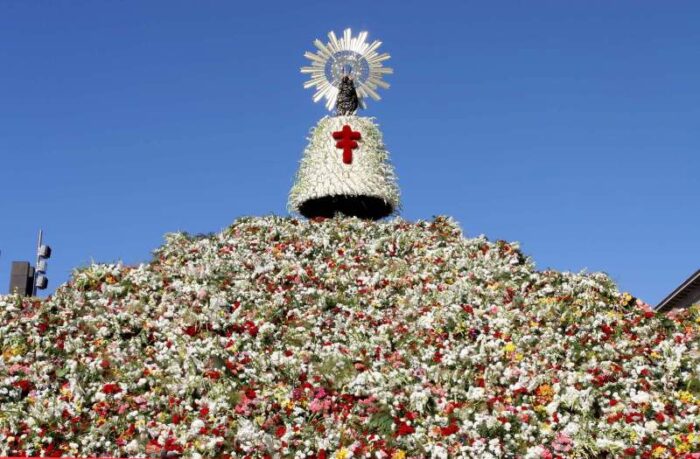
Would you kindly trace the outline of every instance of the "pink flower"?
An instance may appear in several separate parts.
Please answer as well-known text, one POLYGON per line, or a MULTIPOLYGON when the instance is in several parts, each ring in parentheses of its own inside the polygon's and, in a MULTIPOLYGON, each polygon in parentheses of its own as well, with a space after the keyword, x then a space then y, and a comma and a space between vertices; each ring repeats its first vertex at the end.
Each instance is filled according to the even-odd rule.
POLYGON ((316 398, 309 404, 309 408, 312 412, 316 412, 330 409, 331 403, 329 400, 323 400, 316 398))
POLYGON ((322 410, 323 408, 323 404, 320 400, 316 399, 314 399, 309 405, 309 409, 313 412, 317 412, 322 410))
POLYGON ((552 444, 553 449, 558 452, 567 452, 571 450, 573 442, 571 438, 565 433, 559 432, 557 436, 552 444))
POLYGON ((372 395, 370 397, 363 399, 359 401, 359 404, 364 405, 373 405, 376 400, 376 396, 372 395))
POLYGON ((24 365, 18 364, 13 364, 13 365, 9 367, 8 372, 11 376, 19 372, 21 372, 25 374, 29 374, 30 371, 28 367, 24 365))
POLYGON ((246 395, 244 395, 239 403, 235 406, 235 412, 239 414, 249 415, 251 411, 252 405, 254 405, 254 400, 246 395))

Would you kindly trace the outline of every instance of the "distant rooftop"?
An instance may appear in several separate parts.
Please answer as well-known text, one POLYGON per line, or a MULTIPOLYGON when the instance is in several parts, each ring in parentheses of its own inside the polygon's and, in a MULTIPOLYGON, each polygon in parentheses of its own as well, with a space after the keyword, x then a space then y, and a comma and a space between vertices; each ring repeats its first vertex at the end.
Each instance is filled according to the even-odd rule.
POLYGON ((679 309, 686 308, 696 303, 700 303, 700 268, 670 294, 665 298, 656 306, 655 310, 661 312, 666 312, 675 309, 679 309))

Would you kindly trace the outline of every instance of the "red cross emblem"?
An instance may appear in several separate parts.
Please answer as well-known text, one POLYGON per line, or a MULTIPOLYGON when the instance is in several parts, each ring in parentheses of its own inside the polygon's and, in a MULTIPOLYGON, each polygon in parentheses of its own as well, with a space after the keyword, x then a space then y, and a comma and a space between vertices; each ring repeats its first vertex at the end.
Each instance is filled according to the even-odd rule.
POLYGON ((343 162, 346 164, 352 164, 352 150, 358 148, 357 140, 361 140, 361 136, 360 132, 354 131, 352 129, 349 125, 344 125, 341 131, 337 131, 332 133, 333 138, 337 140, 336 148, 343 148, 343 162))

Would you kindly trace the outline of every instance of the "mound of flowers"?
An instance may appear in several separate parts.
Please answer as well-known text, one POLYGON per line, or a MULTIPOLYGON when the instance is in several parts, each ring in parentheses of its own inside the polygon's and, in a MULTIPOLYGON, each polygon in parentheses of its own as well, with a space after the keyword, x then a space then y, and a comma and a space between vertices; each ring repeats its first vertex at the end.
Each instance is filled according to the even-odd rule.
POLYGON ((451 219, 412 223, 397 219, 380 223, 348 219, 312 221, 267 217, 241 219, 219 234, 195 237, 171 233, 150 263, 134 266, 96 264, 76 271, 70 281, 45 300, 0 296, 0 455, 161 457, 442 458, 700 457, 700 312, 696 307, 671 317, 653 313, 646 304, 620 292, 606 275, 538 271, 513 243, 465 237, 451 219))

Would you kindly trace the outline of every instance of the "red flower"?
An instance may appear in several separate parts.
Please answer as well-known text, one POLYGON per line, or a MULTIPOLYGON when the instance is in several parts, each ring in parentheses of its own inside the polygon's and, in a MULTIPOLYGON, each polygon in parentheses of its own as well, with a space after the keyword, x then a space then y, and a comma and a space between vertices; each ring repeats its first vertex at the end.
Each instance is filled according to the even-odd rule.
POLYGON ((279 426, 276 430, 275 435, 279 438, 283 437, 285 435, 286 431, 286 427, 284 426, 279 426))
POLYGON ((245 394, 247 398, 251 399, 255 399, 257 395, 256 394, 255 390, 251 388, 249 388, 245 390, 245 394))
POLYGON ((397 427, 396 435, 399 436, 409 435, 415 432, 415 429, 411 426, 404 422, 400 422, 397 427))
POLYGON ((33 386, 31 382, 25 379, 24 379, 16 381, 13 385, 14 386, 20 388, 20 389, 24 395, 28 394, 31 390, 33 386))
POLYGON ((243 324, 246 330, 252 337, 256 337, 258 333, 258 328, 253 321, 247 321, 243 324))
POLYGON ((151 439, 148 443, 145 448, 145 450, 147 454, 159 454, 162 449, 162 447, 159 442, 155 439, 151 439))
POLYGON ((122 391, 119 385, 114 383, 108 383, 103 386, 102 391, 103 393, 108 394, 116 394, 121 392, 122 391))
POLYGON ((183 329, 184 333, 188 335, 189 336, 194 336, 198 333, 199 329, 196 325, 191 325, 187 327, 186 327, 183 329))
POLYGON ((181 446, 176 443, 176 439, 173 437, 168 437, 165 441, 165 443, 164 447, 165 451, 173 451, 182 453, 181 452, 183 451, 183 447, 181 446))
POLYGON ((442 436, 448 436, 456 433, 460 430, 456 424, 452 423, 446 427, 442 427, 440 428, 440 432, 442 436))

